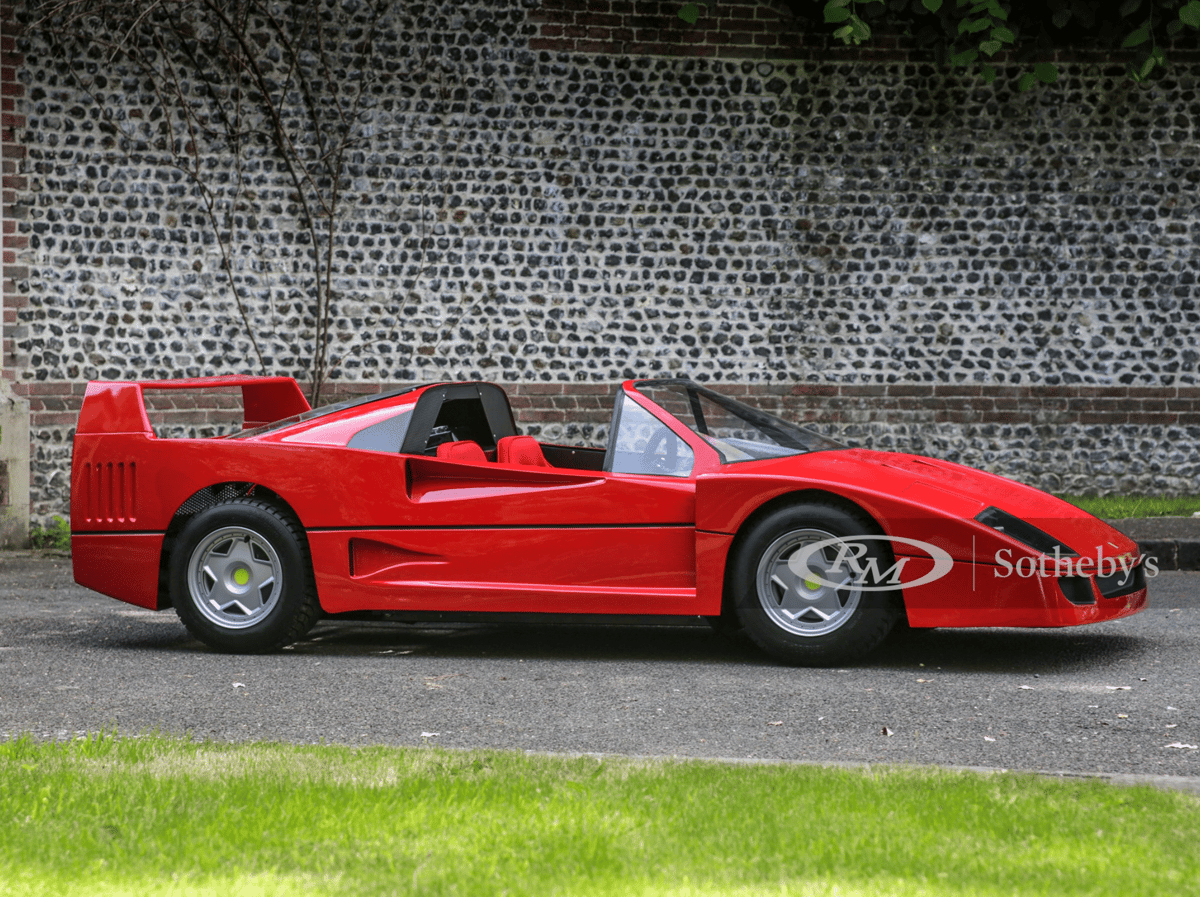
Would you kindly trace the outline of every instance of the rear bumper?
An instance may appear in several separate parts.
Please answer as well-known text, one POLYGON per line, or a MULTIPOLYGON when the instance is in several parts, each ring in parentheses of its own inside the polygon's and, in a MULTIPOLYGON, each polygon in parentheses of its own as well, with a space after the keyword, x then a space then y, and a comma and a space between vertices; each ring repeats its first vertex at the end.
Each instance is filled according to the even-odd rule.
POLYGON ((164 533, 71 533, 71 549, 74 579, 77 583, 105 595, 142 607, 157 610, 167 606, 166 601, 159 601, 159 572, 164 533))

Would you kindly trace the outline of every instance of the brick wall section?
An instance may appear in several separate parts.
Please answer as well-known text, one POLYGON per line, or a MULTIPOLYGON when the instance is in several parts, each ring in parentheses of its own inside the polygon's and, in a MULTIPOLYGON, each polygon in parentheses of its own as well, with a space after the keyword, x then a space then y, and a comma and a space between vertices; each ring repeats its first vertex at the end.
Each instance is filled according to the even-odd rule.
MULTIPOLYGON (((1200 387, 1031 387, 813 384, 782 385, 720 384, 720 391, 856 446, 930 455, 986 469, 1051 490, 1081 493, 1115 490, 1170 493, 1194 491, 1195 471, 1191 456, 1200 439, 1200 387)), ((616 385, 588 383, 504 383, 519 429, 547 442, 601 446, 606 442, 616 385)), ((67 511, 70 441, 86 384, 55 381, 21 385, 31 405, 31 423, 35 433, 34 518, 43 519, 67 511)), ((147 394, 150 420, 159 436, 213 436, 234 431, 240 424, 240 395, 165 393, 147 394)), ((343 382, 334 385, 324 398, 333 402, 406 384, 343 382)))
MULTIPOLYGON (((821 425, 842 425, 874 423, 1079 425, 1200 427, 1200 387, 1133 388, 1073 386, 1042 387, 886 385, 805 385, 719 384, 718 391, 797 422, 821 425)), ((555 383, 503 383, 519 426, 544 428, 548 425, 608 425, 616 385, 555 383)), ((158 428, 193 428, 207 436, 240 423, 241 398, 237 392, 206 391, 202 393, 146 393, 152 425, 158 428)), ((30 403, 32 426, 36 429, 74 428, 86 384, 81 382, 43 382, 17 387, 30 403)), ((330 403, 407 384, 354 383, 341 385, 324 395, 330 403)))
MULTIPOLYGON (((934 456, 990 470, 1049 490, 1082 493, 1114 491, 1194 492, 1195 472, 1191 456, 1200 440, 1200 387, 980 386, 923 385, 729 384, 716 387, 722 392, 853 445, 934 456)), ((504 384, 519 429, 546 442, 600 446, 606 443, 616 386, 596 383, 530 382, 504 384)), ((44 520, 67 511, 70 444, 86 383, 48 381, 16 385, 30 402, 35 454, 33 518, 44 520)), ((160 436, 214 436, 234 431, 241 424, 239 394, 150 392, 146 398, 152 425, 160 436)), ((402 385, 344 381, 332 385, 323 400, 333 402, 402 385)))
MULTIPOLYGON (((848 46, 830 37, 834 27, 796 19, 784 4, 746 0, 701 5, 700 18, 692 25, 677 16, 684 0, 546 0, 530 12, 528 20, 537 25, 537 35, 529 40, 530 49, 557 52, 626 56, 637 55, 702 58, 887 62, 933 61, 932 52, 919 48, 914 39, 903 34, 875 33, 870 41, 860 46, 848 46)), ((1125 64, 1125 57, 1109 48, 1044 49, 1037 59, 1064 64, 1125 64)), ((1185 33, 1173 47, 1164 48, 1173 62, 1200 62, 1200 51, 1185 33)), ((1000 53, 990 60, 999 66, 1011 62, 1009 53, 1000 53)), ((820 5, 813 3, 813 15, 820 16, 820 5)))
MULTIPOLYGON (((530 20, 538 24, 538 35, 530 40, 530 49, 594 54, 714 57, 729 58, 801 58, 806 38, 791 24, 789 12, 763 3, 718 3, 702 9, 701 17, 694 26, 682 21, 677 14, 682 2, 670 0, 548 0, 530 13, 530 20)), ((872 45, 873 58, 895 58, 896 39, 887 38, 872 45)), ((825 48, 824 35, 808 36, 808 42, 817 48, 825 48)))
POLYGON ((9 380, 16 379, 16 357, 15 341, 18 323, 18 312, 29 303, 23 287, 29 272, 24 255, 29 245, 29 236, 20 230, 18 219, 20 202, 29 186, 24 170, 26 151, 21 139, 28 120, 20 104, 26 94, 26 86, 18 80, 17 73, 25 60, 17 47, 13 3, 2 3, 0 7, 0 172, 2 199, 3 298, 0 307, 3 322, 0 326, 0 375, 9 380))
MULTIPOLYGON (((1173 69, 1156 84, 1130 89, 1111 58, 1080 50, 1053 56, 1065 65, 1059 86, 1016 96, 1013 67, 992 87, 930 66, 902 40, 881 36, 859 49, 831 44, 826 28, 803 34, 769 4, 717 4, 693 27, 677 19, 678 4, 590 0, 412 0, 383 42, 391 59, 422 39, 447 60, 457 105, 396 93, 381 110, 370 160, 351 173, 373 192, 345 225, 335 352, 347 359, 327 399, 417 380, 481 378, 506 383, 519 425, 546 441, 603 444, 615 380, 684 373, 851 443, 953 459, 1055 490, 1193 491, 1200 478, 1200 193, 1200 112, 1194 104, 1195 48, 1172 50, 1173 69), (417 208, 410 197, 433 173, 435 202, 417 208), (1126 116, 1112 115, 1111 96, 1130 93, 1126 116)), ((2 51, 5 220, 4 373, 32 403, 34 519, 66 512, 71 433, 86 381, 246 372, 249 354, 229 325, 231 300, 186 194, 150 156, 131 161, 94 143, 97 113, 36 45, 21 56, 6 27, 2 51)), ((295 229, 286 211, 238 220, 234 255, 263 266, 244 275, 253 315, 300 304, 309 271, 285 238, 295 229)), ((236 425, 235 396, 207 400, 171 394, 153 398, 152 421, 165 432, 215 434, 236 425)), ((153 102, 115 81, 100 105, 144 121, 153 102)), ((302 376, 303 348, 280 342, 269 350, 269 372, 302 376)), ((262 167, 250 172, 260 198, 283 195, 262 167)))

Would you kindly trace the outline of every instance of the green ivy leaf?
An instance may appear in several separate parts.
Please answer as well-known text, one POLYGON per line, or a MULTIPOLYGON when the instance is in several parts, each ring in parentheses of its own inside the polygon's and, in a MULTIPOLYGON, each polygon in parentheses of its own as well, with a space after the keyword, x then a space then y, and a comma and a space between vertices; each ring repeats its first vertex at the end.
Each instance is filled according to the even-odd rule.
POLYGON ((861 43, 870 39, 872 33, 870 27, 860 18, 856 15, 851 16, 851 24, 853 31, 853 38, 855 43, 861 43))
POLYGON ((994 55, 1001 50, 1003 46, 999 41, 989 40, 980 43, 979 48, 982 52, 989 56, 994 55))
POLYGON ((1179 20, 1172 20, 1167 25, 1165 30, 1168 36, 1174 37, 1183 31, 1185 26, 1183 22, 1179 20))
POLYGON ((1019 80, 1018 86, 1019 92, 1026 92, 1032 88, 1037 81, 1037 77, 1032 73, 1024 73, 1019 80))
POLYGON ((1045 83, 1052 83, 1056 82, 1059 76, 1059 72, 1057 66, 1052 63, 1037 63, 1034 68, 1034 73, 1037 79, 1045 83))
POLYGON ((969 17, 977 17, 985 14, 1003 20, 1007 20, 1008 14, 1006 10, 995 0, 985 0, 985 2, 978 3, 971 9, 969 17))
POLYGON ((1122 44, 1122 48, 1131 48, 1146 42, 1150 39, 1150 28, 1149 21, 1141 27, 1137 29, 1125 38, 1122 44))
POLYGON ((1119 10, 1121 17, 1127 17, 1133 15, 1142 4, 1142 0, 1124 0, 1124 2, 1120 5, 1119 10))
POLYGON ((1058 28, 1064 28, 1069 22, 1072 17, 1072 12, 1068 7, 1057 11, 1053 14, 1052 19, 1053 24, 1058 28))
POLYGON ((689 2, 678 10, 678 17, 689 24, 695 24, 698 20, 700 14, 700 10, 697 3, 689 2))
POLYGON ((1179 19, 1186 24, 1190 26, 1200 28, 1200 0, 1192 0, 1179 11, 1179 19))
POLYGON ((929 11, 933 13, 938 13, 943 4, 943 0, 922 0, 923 6, 929 11))
POLYGON ((977 33, 991 28, 994 24, 992 18, 983 18, 967 23, 967 30, 971 33, 977 33))
POLYGON ((852 12, 847 8, 830 5, 825 7, 824 14, 826 23, 834 23, 843 22, 851 18, 852 12))
POLYGON ((981 78, 984 83, 991 83, 995 81, 997 76, 997 70, 992 65, 984 65, 981 71, 981 78))
POLYGON ((994 40, 1012 44, 1016 39, 1014 32, 1006 27, 1001 26, 993 29, 990 36, 994 40))
POLYGON ((961 66, 969 65, 977 59, 979 54, 977 49, 970 48, 962 52, 949 57, 950 65, 961 66))
POLYGON ((833 36, 836 38, 841 40, 845 43, 849 44, 854 30, 852 26, 848 25, 834 31, 833 36))

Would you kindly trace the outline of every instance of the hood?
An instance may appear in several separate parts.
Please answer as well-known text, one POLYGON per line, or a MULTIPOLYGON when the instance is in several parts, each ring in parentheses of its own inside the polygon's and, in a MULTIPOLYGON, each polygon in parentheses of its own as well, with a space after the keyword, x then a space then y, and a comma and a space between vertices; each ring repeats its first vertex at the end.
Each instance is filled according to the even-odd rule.
POLYGON ((1081 555, 1092 555, 1101 547, 1106 555, 1138 551, 1137 544, 1102 520, 1050 494, 1010 479, 951 462, 915 455, 853 448, 811 453, 755 464, 759 472, 770 472, 824 481, 896 499, 938 514, 969 521, 991 507, 1037 528, 1059 543, 1081 555))

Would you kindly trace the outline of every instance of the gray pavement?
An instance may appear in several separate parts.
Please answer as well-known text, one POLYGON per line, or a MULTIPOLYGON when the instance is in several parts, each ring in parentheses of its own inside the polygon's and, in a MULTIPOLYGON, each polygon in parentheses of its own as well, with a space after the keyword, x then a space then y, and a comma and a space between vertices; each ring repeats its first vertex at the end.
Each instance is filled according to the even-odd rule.
POLYGON ((809 670, 778 666, 750 648, 725 642, 703 625, 414 627, 400 624, 322 623, 305 642, 278 654, 252 657, 217 655, 190 638, 172 612, 152 613, 88 592, 72 583, 69 559, 0 552, 0 738, 24 732, 51 739, 111 727, 128 734, 154 729, 225 740, 404 744, 814 762, 931 764, 1165 777, 1200 777, 1200 573, 1164 573, 1151 582, 1151 609, 1126 620, 1064 630, 942 630, 898 635, 866 663, 839 669, 809 670))

